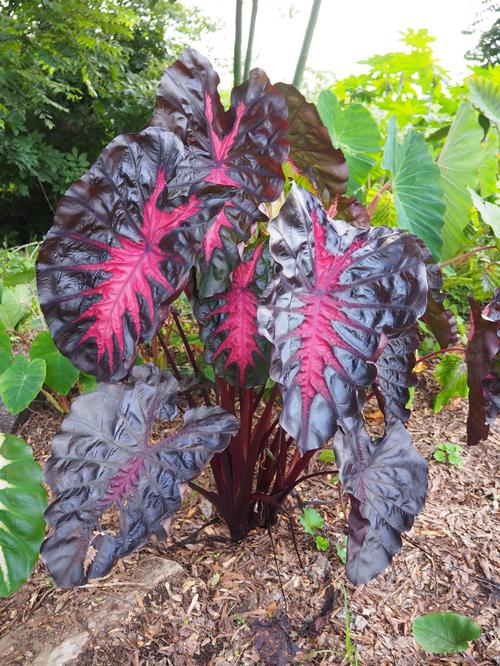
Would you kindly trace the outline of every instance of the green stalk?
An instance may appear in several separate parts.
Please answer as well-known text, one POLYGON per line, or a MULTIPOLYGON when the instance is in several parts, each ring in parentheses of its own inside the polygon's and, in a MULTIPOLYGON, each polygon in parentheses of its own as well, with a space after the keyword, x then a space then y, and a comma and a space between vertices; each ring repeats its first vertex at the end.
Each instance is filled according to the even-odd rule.
POLYGON ((240 85, 241 81, 242 49, 241 47, 242 39, 242 24, 243 0, 236 0, 235 34, 233 68, 234 66, 234 86, 240 85))
POLYGON ((314 0, 310 15, 301 50, 294 75, 293 84, 298 89, 302 84, 304 72, 312 39, 317 21, 321 3, 321 0, 314 0))
POLYGON ((252 8, 250 25, 248 39, 246 54, 245 64, 244 69, 243 80, 247 80, 249 76, 252 58, 252 53, 255 31, 256 22, 258 7, 258 0, 252 0, 252 8))

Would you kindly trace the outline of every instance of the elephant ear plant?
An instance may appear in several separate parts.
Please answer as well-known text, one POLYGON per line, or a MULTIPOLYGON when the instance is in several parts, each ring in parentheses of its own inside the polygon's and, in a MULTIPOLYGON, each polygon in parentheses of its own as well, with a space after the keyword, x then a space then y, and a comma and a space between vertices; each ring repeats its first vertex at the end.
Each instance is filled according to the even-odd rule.
MULTIPOLYGON (((42 557, 58 585, 73 586, 106 574, 117 559, 144 545, 152 536, 163 538, 188 484, 211 501, 236 540, 256 527, 271 527, 280 505, 297 483, 307 478, 307 466, 315 451, 333 441, 341 480, 351 500, 347 572, 354 584, 370 580, 387 566, 424 503, 428 470, 404 427, 417 343, 416 320, 425 315, 451 340, 452 321, 442 307, 439 272, 421 241, 405 231, 384 227, 370 228, 365 214, 361 226, 331 216, 360 220, 356 202, 342 198, 348 175, 343 154, 332 147, 315 107, 288 85, 272 85, 262 70, 252 70, 249 80, 232 91, 230 109, 224 110, 217 91, 218 77, 206 59, 190 48, 163 76, 151 120, 140 133, 117 136, 105 149, 91 169, 68 189, 58 206, 53 225, 40 250, 37 267, 40 304, 57 347, 80 369, 98 377, 97 390, 76 399, 57 436, 44 475, 55 496, 45 515, 51 530, 42 548, 42 557), (376 394, 386 418, 386 433, 375 441, 365 432, 362 410, 368 392, 376 394), (195 343, 174 302, 183 292, 191 304, 202 342, 195 343), (193 370, 188 372, 168 343, 175 333, 193 370), (194 480, 210 461, 214 484, 209 488, 194 480), (175 420, 180 409, 184 424, 175 420)), ((492 308, 488 321, 476 326, 474 354, 493 359, 498 321, 492 308)), ((475 382, 492 392, 493 380, 482 365, 475 382)), ((491 395, 485 408, 483 427, 496 407, 491 395)))

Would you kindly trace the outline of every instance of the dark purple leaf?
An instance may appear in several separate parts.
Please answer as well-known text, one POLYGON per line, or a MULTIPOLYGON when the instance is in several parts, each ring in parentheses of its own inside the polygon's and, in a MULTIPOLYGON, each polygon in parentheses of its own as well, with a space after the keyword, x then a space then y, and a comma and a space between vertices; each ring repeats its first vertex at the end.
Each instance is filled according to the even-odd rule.
POLYGON ((269 375, 283 386, 283 406, 280 421, 284 429, 295 438, 301 451, 318 448, 335 433, 337 419, 357 415, 360 409, 358 389, 374 382, 376 370, 374 363, 382 334, 388 335, 411 327, 425 308, 427 282, 421 252, 414 237, 400 230, 384 228, 355 228, 345 222, 329 220, 316 198, 294 186, 277 219, 270 223, 270 252, 282 269, 264 294, 259 312, 259 331, 275 346, 269 375))
POLYGON ((467 423, 467 444, 474 445, 488 437, 490 425, 500 412, 500 287, 495 292, 493 299, 481 310, 479 303, 471 298, 470 329, 468 342, 465 354, 469 391, 469 409, 467 423))
POLYGON ((250 387, 264 384, 268 376, 270 345, 257 331, 257 308, 260 295, 268 282, 270 263, 268 254, 264 252, 264 245, 258 245, 252 250, 247 251, 242 261, 233 272, 229 289, 214 296, 200 301, 196 308, 196 314, 200 324, 200 336, 205 345, 205 360, 214 364, 216 374, 232 385, 250 387))
POLYGON ((182 183, 205 182, 242 188, 260 202, 275 200, 282 191, 284 183, 282 164, 288 155, 289 147, 286 136, 288 128, 286 103, 278 89, 272 85, 264 72, 258 69, 252 70, 249 80, 231 92, 231 106, 227 112, 223 109, 217 89, 219 78, 208 60, 189 47, 179 60, 165 70, 158 90, 155 109, 149 124, 171 130, 181 138, 188 150, 189 158, 177 171, 177 180, 182 183))
POLYGON ((72 185, 62 198, 55 214, 54 224, 41 248, 37 265, 40 302, 50 330, 58 347, 81 370, 95 374, 101 379, 118 379, 124 376, 133 363, 138 340, 150 340, 158 328, 162 310, 186 281, 209 224, 222 207, 228 195, 217 194, 218 188, 208 188, 208 192, 186 196, 179 194, 170 199, 167 183, 184 157, 184 151, 180 141, 171 133, 155 127, 134 135, 123 135, 113 140, 86 174, 72 185))
POLYGON ((53 530, 42 546, 42 557, 58 585, 68 587, 85 583, 88 579, 105 575, 117 560, 145 544, 153 534, 164 539, 168 520, 180 507, 184 484, 195 478, 214 454, 223 450, 239 427, 236 418, 218 407, 199 407, 186 412, 182 429, 156 444, 149 439, 155 419, 172 419, 177 411, 174 401, 178 383, 166 372, 148 364, 132 368, 129 382, 98 384, 96 391, 81 396, 74 401, 70 412, 53 441, 52 454, 45 466, 45 479, 57 497, 47 510, 45 518, 53 530), (120 523, 117 532, 104 531, 100 525, 101 515, 113 505, 120 513, 120 523))
POLYGON ((239 244, 248 240, 251 234, 253 222, 263 215, 247 196, 241 194, 241 190, 230 199, 216 217, 204 238, 202 249, 197 264, 197 286, 198 294, 203 298, 211 296, 228 288, 232 271, 236 268, 240 261, 239 244))
POLYGON ((423 241, 419 240, 419 244, 426 264, 428 283, 428 295, 427 308, 421 320, 427 324, 442 349, 444 349, 458 341, 459 337, 456 319, 451 310, 445 309, 442 303, 446 297, 446 293, 442 291, 443 283, 443 279, 441 271, 434 259, 431 253, 423 241))
POLYGON ((348 197, 340 196, 332 205, 332 212, 328 211, 332 218, 346 221, 356 227, 370 227, 370 217, 367 210, 359 200, 354 197, 348 197))
POLYGON ((428 465, 414 447, 408 433, 401 422, 396 420, 389 423, 384 437, 379 440, 372 440, 364 428, 360 418, 341 423, 334 439, 335 455, 341 481, 347 493, 351 495, 351 513, 349 517, 349 531, 346 572, 351 582, 357 585, 367 582, 382 572, 401 548, 401 532, 411 530, 415 517, 423 508, 427 491, 428 465))
POLYGON ((417 379, 413 371, 416 361, 415 352, 419 345, 419 340, 414 326, 407 330, 389 337, 381 353, 376 362, 377 374, 375 385, 375 390, 379 404, 387 419, 392 416, 405 422, 410 417, 411 411, 405 407, 410 397, 409 387, 417 385, 417 379))
POLYGON ((279 83, 275 85, 285 97, 288 108, 290 153, 289 158, 295 168, 311 180, 317 187, 320 194, 325 188, 333 199, 337 194, 343 194, 347 188, 348 172, 347 165, 342 151, 333 147, 328 131, 322 122, 315 105, 306 101, 305 97, 293 86, 285 83, 279 83))
POLYGON ((293 662, 294 657, 298 650, 290 635, 291 631, 291 625, 290 620, 287 615, 279 611, 275 616, 269 619, 253 622, 252 627, 254 646, 263 664, 267 666, 287 666, 293 662))

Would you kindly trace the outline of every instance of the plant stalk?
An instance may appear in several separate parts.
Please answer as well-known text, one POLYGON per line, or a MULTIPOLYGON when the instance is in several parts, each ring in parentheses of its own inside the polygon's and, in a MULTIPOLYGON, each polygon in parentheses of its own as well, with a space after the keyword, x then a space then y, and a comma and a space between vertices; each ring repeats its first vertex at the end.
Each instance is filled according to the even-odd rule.
POLYGON ((247 46, 246 54, 243 77, 244 82, 249 76, 252 58, 252 54, 255 31, 257 14, 258 10, 258 0, 252 0, 252 8, 249 32, 247 46))
POLYGON ((243 0, 236 0, 235 32, 233 67, 234 71, 234 87, 240 85, 241 81, 242 50, 242 24, 243 4, 243 0))
POLYGON ((314 32, 318 17, 321 4, 321 0, 313 0, 313 3, 300 54, 297 63, 292 85, 299 89, 302 84, 304 72, 314 32))
POLYGON ((493 249, 498 249, 496 244, 491 245, 483 246, 475 248, 474 249, 438 264, 438 267, 441 268, 466 259, 481 251, 493 249))
POLYGON ((425 355, 416 359, 416 364, 427 361, 441 354, 449 352, 456 352, 465 353, 465 347, 447 347, 449 348, 442 349, 432 352, 425 355))

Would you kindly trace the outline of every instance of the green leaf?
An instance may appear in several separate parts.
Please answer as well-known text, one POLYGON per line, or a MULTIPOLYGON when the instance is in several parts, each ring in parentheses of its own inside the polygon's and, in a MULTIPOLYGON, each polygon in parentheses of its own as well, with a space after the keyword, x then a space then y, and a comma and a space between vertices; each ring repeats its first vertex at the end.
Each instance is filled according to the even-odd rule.
POLYGON ((411 385, 408 389, 409 394, 409 398, 405 406, 408 410, 413 408, 414 399, 415 395, 415 387, 411 385))
POLYGON ((319 96, 317 106, 321 119, 328 130, 334 147, 339 148, 343 151, 348 166, 349 174, 347 193, 352 193, 365 183, 369 172, 376 161, 373 157, 380 153, 381 147, 381 139, 376 122, 370 112, 362 104, 352 103, 342 109, 334 93, 329 90, 323 90, 319 96))
POLYGON ((395 118, 390 118, 382 165, 391 172, 392 189, 396 206, 398 226, 412 232, 425 242, 435 258, 439 258, 442 241, 441 232, 444 222, 445 207, 442 188, 439 181, 439 170, 433 160, 424 138, 420 134, 413 130, 406 134, 401 145, 397 139, 397 127, 395 118))
POLYGON ((13 287, 22 284, 28 284, 34 280, 36 276, 34 268, 30 268, 25 270, 19 271, 10 272, 6 274, 4 279, 4 283, 6 287, 13 287))
POLYGON ((465 462, 463 458, 459 454, 451 453, 449 454, 448 455, 448 459, 449 463, 462 468, 465 466, 465 462))
POLYGON ((302 514, 299 519, 305 531, 310 535, 314 536, 316 530, 323 528, 324 524, 324 520, 320 513, 314 509, 308 507, 304 509, 302 514))
POLYGON ((481 628, 469 618, 459 614, 448 612, 437 612, 417 617, 413 623, 413 635, 416 642, 426 651, 438 654, 449 654, 464 651, 468 648, 469 641, 476 640, 481 634, 481 628))
POLYGON ((317 550, 322 551, 327 551, 329 547, 329 540, 319 535, 317 535, 315 541, 317 550))
POLYGON ((481 195, 486 198, 497 192, 497 179, 499 140, 498 131, 491 126, 486 136, 481 145, 481 157, 477 166, 481 195))
POLYGON ((470 188, 467 188, 472 199, 474 206, 480 214, 483 222, 492 228, 496 238, 500 238, 500 206, 483 200, 475 191, 470 188))
POLYGON ((319 459, 324 462, 331 464, 335 464, 335 455, 333 450, 331 449, 325 449, 319 452, 319 459))
POLYGON ((19 355, 14 358, 10 367, 6 369, 0 377, 0 394, 8 410, 13 414, 17 414, 27 407, 39 393, 44 383, 46 371, 46 365, 44 359, 35 359, 30 361, 23 356, 19 355))
POLYGON ((4 597, 15 591, 21 584, 27 580, 38 557, 40 547, 45 531, 44 513, 47 503, 46 493, 42 483, 42 475, 38 464, 34 461, 30 447, 23 441, 11 435, 0 434, 0 597, 4 597))
POLYGON ((97 382, 96 377, 88 373, 81 371, 78 379, 80 390, 82 394, 88 393, 95 390, 97 382))
POLYGON ((447 458, 446 452, 442 450, 438 449, 433 453, 434 460, 435 459, 440 462, 446 462, 447 458))
POLYGON ((0 321, 0 375, 10 366, 12 359, 12 348, 9 336, 3 323, 0 321))
POLYGON ((500 124, 500 85, 492 79, 476 76, 472 76, 468 81, 471 102, 492 122, 497 125, 500 124))
POLYGON ((433 407, 434 413, 438 413, 452 398, 457 397, 465 398, 468 396, 467 375, 466 365, 463 356, 459 356, 451 353, 446 353, 435 368, 435 377, 442 389, 435 398, 433 407))
POLYGON ((465 242, 464 229, 470 219, 472 203, 467 187, 476 188, 479 180, 478 165, 482 157, 481 141, 483 136, 483 131, 478 122, 477 114, 469 103, 463 102, 460 107, 454 120, 442 150, 437 160, 441 175, 441 183, 444 193, 444 199, 446 204, 445 221, 442 234, 443 238, 443 244, 440 258, 447 259, 453 257, 465 242))
POLYGON ((371 226, 380 226, 397 227, 397 212, 394 200, 394 195, 390 192, 387 191, 382 193, 378 201, 373 215, 371 219, 371 226))
POLYGON ((343 564, 346 564, 347 556, 347 536, 344 536, 344 537, 341 542, 336 543, 335 546, 336 553, 340 560, 343 564))
POLYGON ((78 370, 57 348, 52 338, 51 334, 47 331, 42 331, 37 335, 32 344, 30 350, 30 359, 43 359, 46 364, 46 372, 45 383, 56 392, 62 395, 66 395, 74 385, 79 374, 78 370))
POLYGON ((28 286, 23 284, 12 287, 3 289, 2 301, 0 305, 0 321, 4 324, 7 329, 14 329, 21 320, 30 312, 32 304, 32 294, 28 286))

